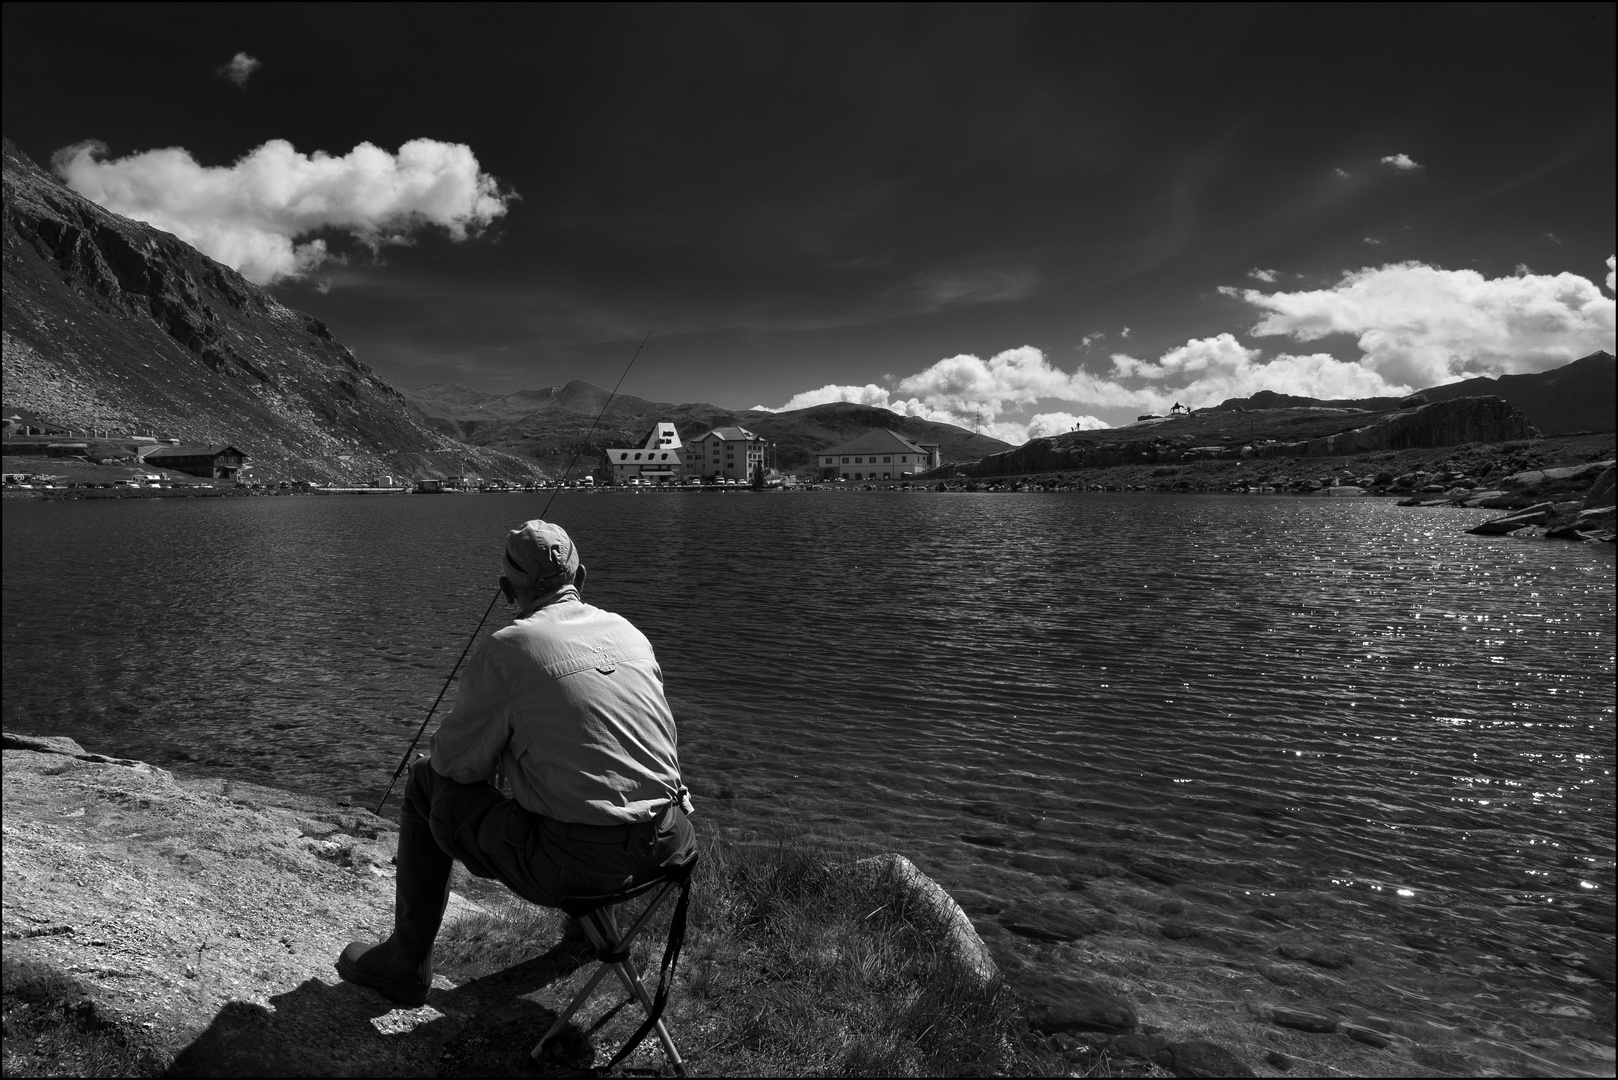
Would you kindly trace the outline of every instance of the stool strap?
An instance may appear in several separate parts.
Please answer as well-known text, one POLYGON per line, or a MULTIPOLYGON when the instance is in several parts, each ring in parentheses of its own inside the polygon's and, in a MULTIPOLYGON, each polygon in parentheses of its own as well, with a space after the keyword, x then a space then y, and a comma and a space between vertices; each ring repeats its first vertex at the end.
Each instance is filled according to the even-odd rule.
POLYGON ((646 1019, 615 1056, 601 1071, 608 1072, 635 1050, 661 1018, 666 1005, 672 976, 678 960, 685 936, 691 878, 695 863, 693 858, 681 871, 679 897, 671 919, 669 934, 661 966, 658 988, 653 1001, 653 1005, 646 1019))

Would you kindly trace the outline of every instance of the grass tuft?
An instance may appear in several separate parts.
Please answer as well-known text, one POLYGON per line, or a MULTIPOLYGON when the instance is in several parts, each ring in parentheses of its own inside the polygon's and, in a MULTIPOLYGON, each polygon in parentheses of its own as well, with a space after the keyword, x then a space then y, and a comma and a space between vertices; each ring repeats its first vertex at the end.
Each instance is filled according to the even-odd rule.
POLYGON ((81 983, 54 968, 26 957, 0 956, 0 1014, 3 1018, 3 1037, 0 1041, 0 1076, 82 1076, 141 1077, 162 1075, 167 1059, 116 1019, 107 1017, 94 1003, 81 983))

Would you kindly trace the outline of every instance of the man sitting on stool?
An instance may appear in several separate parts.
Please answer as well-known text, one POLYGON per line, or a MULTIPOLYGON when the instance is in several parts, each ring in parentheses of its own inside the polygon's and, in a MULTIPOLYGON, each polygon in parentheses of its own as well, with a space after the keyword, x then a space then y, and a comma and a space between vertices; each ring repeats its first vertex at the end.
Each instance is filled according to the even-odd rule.
POLYGON ((430 741, 430 756, 411 767, 400 818, 394 931, 381 943, 351 942, 336 963, 340 976, 408 1007, 425 1003, 432 980, 432 948, 447 903, 452 862, 459 858, 476 877, 495 878, 535 905, 554 906, 564 896, 608 894, 632 887, 688 860, 696 848, 688 793, 680 781, 675 728, 652 645, 627 619, 581 602, 586 570, 565 530, 536 518, 507 535, 500 584, 518 608, 516 619, 472 651, 453 710, 430 741), (492 780, 500 774, 508 780, 514 797, 506 798, 492 780))

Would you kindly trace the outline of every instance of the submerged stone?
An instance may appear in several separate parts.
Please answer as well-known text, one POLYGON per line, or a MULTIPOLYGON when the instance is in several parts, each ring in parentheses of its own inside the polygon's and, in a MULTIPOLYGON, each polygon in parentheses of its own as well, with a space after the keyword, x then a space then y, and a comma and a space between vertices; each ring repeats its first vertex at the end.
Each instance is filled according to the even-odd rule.
POLYGON ((1300 1010, 1277 1007, 1271 1010, 1271 1018, 1277 1025, 1311 1033, 1330 1033, 1338 1029, 1339 1022, 1336 1018, 1300 1010))
POLYGON ((1158 1064, 1163 1065, 1179 1077, 1253 1077, 1257 1075, 1248 1065, 1226 1048, 1211 1042, 1198 1040, 1171 1044, 1167 1049, 1166 1060, 1159 1059, 1158 1064))
POLYGON ((1134 1004, 1092 984, 1071 976, 1026 971, 1016 978, 1012 988, 1026 1001, 1025 1017, 1033 1028, 1045 1034, 1068 1031, 1132 1032, 1138 1027, 1138 1015, 1134 1004))

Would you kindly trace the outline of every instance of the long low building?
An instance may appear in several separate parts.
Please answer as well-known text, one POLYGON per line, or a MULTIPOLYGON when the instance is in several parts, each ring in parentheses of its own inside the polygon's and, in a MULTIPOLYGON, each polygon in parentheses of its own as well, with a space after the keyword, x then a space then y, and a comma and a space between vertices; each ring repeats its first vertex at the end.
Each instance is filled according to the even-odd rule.
POLYGON ((816 453, 821 479, 874 480, 890 480, 917 475, 941 465, 939 447, 935 444, 917 444, 887 429, 876 429, 868 432, 848 442, 816 453))
POLYGON ((244 463, 245 454, 227 443, 210 446, 162 446, 143 455, 141 460, 146 464, 211 479, 233 479, 244 463))

